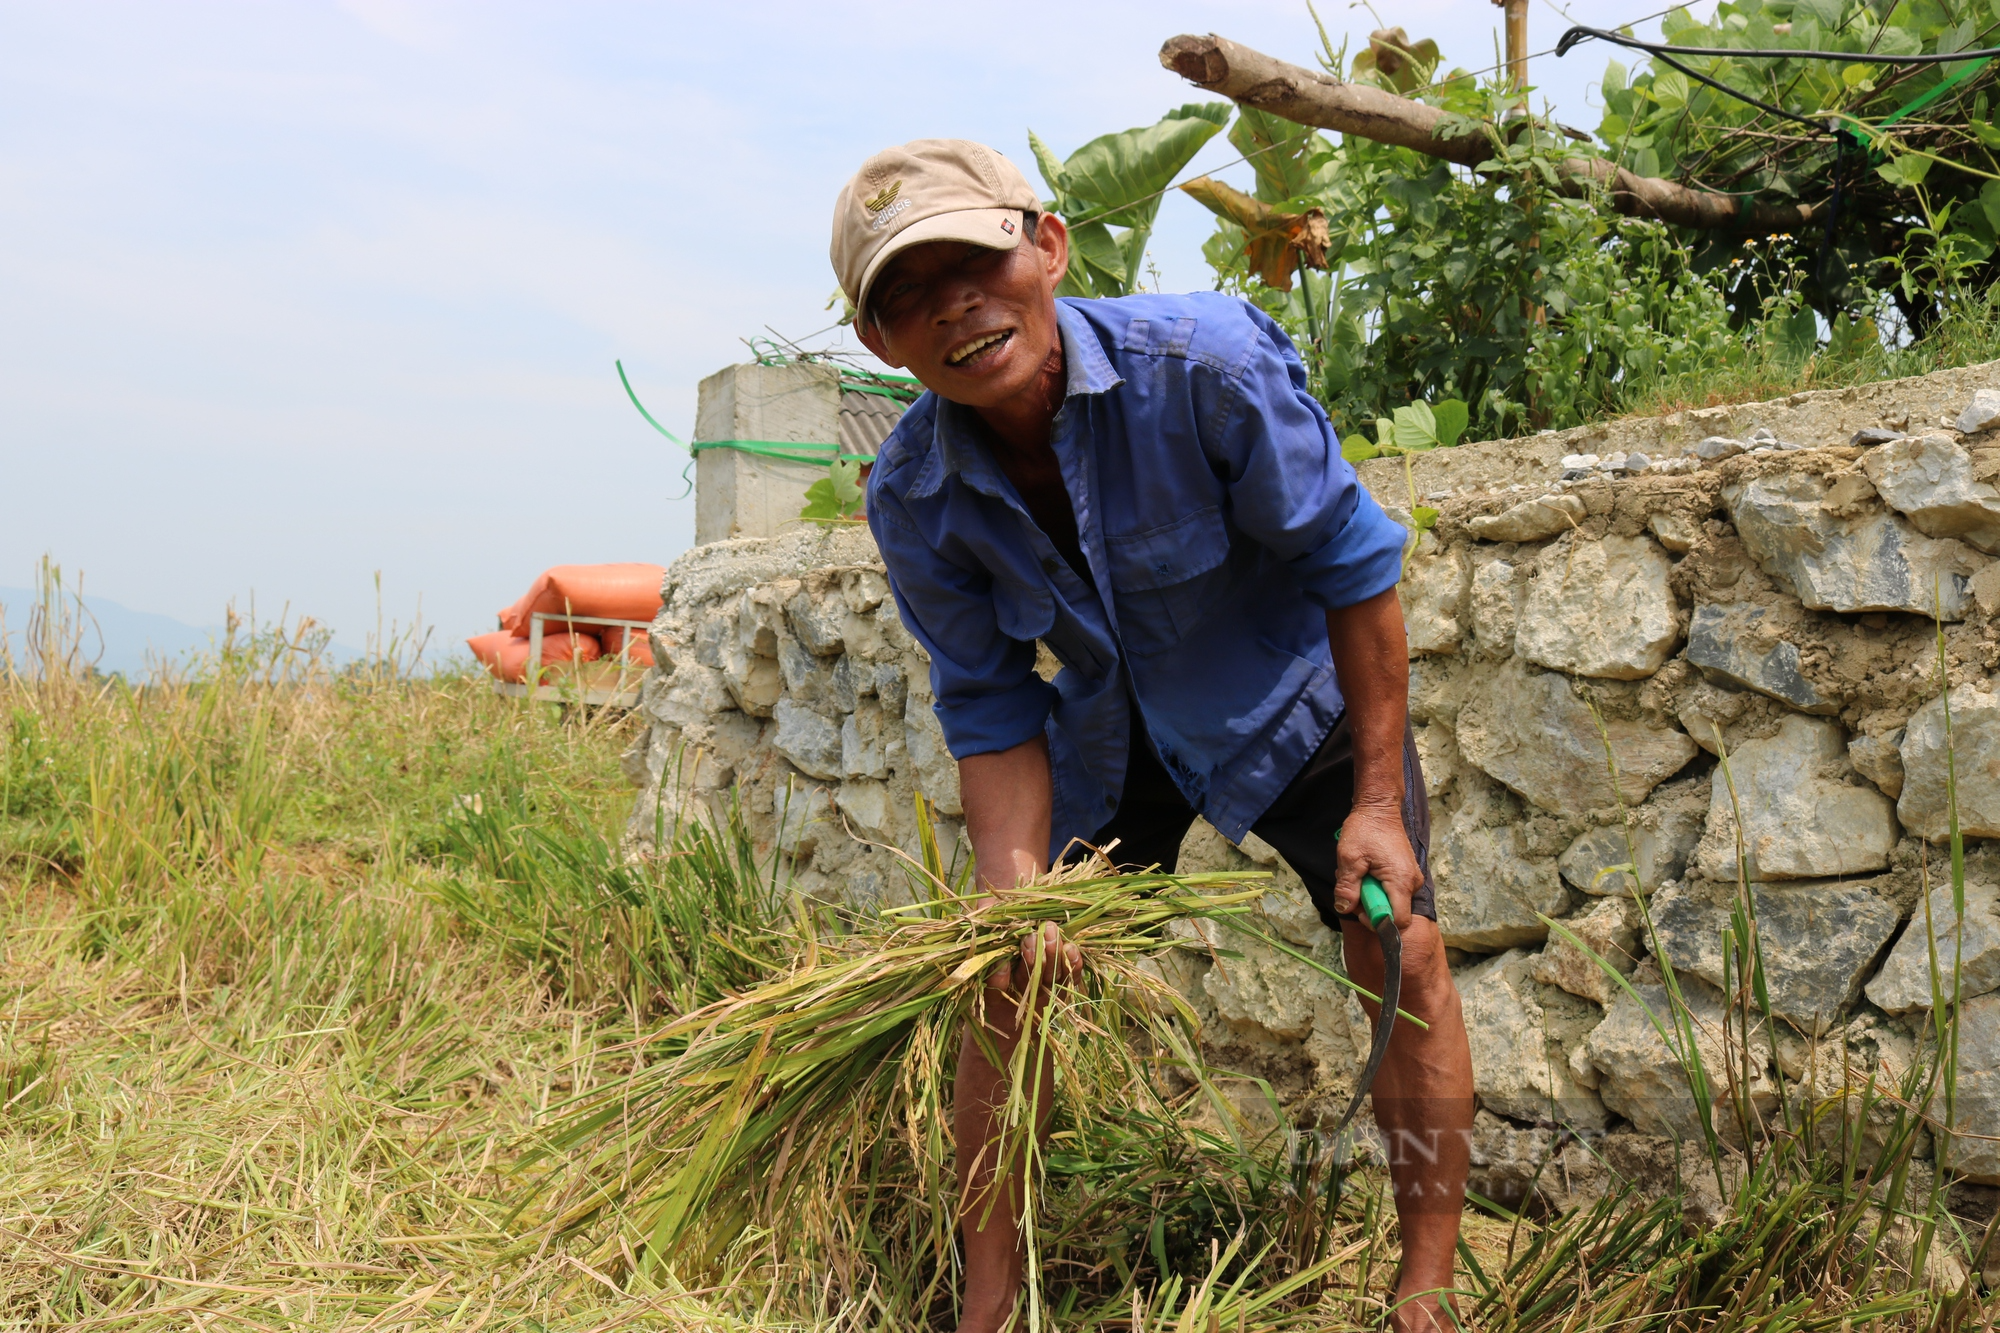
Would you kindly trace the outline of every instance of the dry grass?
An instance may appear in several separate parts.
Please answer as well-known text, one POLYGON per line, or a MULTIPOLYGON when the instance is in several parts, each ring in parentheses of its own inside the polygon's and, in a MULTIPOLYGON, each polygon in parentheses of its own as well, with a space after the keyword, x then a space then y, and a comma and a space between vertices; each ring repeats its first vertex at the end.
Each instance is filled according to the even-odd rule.
MULTIPOLYGON (((933 1197, 913 1191, 869 1216, 903 1228, 895 1243, 831 1283, 824 1248, 772 1246, 770 1228, 724 1234, 697 1270, 673 1252, 639 1263, 613 1216, 562 1234, 520 1221, 533 1198, 520 1168, 565 1104, 632 1079, 639 1038, 774 969, 809 967, 812 932, 772 917, 773 881, 726 829, 655 864, 623 866, 607 839, 626 803, 612 726, 497 701, 475 678, 410 676, 385 655, 364 672, 327 676, 297 634, 248 638, 189 676, 136 690, 63 670, 0 669, 0 1327, 230 1329, 915 1328, 942 1321, 933 1197)), ((1048 1324, 1136 1333, 1371 1326, 1380 1320, 1398 1243, 1379 1174, 1360 1172, 1313 1246, 1252 1253, 1302 1216, 1325 1217, 1282 1141, 1233 1142, 1156 1103, 1064 1115, 1061 1097, 1044 1186, 1048 1324)), ((1732 1221, 1691 1233, 1676 1202, 1611 1201, 1551 1225, 1470 1218, 1462 1277, 1467 1314, 1478 1326, 1541 1333, 1638 1327, 1758 1333, 1952 1329, 1989 1317, 1973 1296, 1928 1289, 1890 1263, 1856 1267, 1895 1220, 1867 1202, 1872 1182, 1806 1152, 1812 1127, 1776 1131, 1736 1192, 1732 1221)), ((37 665, 64 661, 60 601, 50 598, 37 665)), ((948 1060, 917 1069, 916 1102, 942 1105, 948 1060)), ((880 1179, 907 1184, 925 1165, 906 1153, 880 1179)), ((891 1154, 913 1123, 875 1141, 891 1154)), ((867 952, 853 937, 826 958, 867 952)))

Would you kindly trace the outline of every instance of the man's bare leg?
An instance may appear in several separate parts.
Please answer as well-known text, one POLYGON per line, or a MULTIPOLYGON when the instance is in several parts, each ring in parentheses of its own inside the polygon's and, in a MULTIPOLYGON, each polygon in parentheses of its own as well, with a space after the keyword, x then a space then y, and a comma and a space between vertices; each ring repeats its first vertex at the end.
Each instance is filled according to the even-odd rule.
MULTIPOLYGON (((1404 973, 1400 1008, 1430 1024, 1428 1031, 1399 1021, 1373 1088, 1372 1106, 1388 1152, 1402 1239, 1402 1255, 1392 1327, 1400 1333, 1421 1333, 1454 1327, 1435 1293, 1453 1288, 1456 1251, 1469 1164, 1474 1098, 1469 1047, 1457 991, 1453 985, 1436 922, 1413 916, 1403 934, 1404 973)), ((1349 972, 1358 983, 1379 994, 1385 972, 1381 948, 1371 928, 1357 921, 1343 918, 1343 944, 1349 972)), ((1379 1021, 1379 1006, 1363 1000, 1371 1021, 1379 1021)))
POLYGON ((1007 1088, 1005 1073, 994 1068, 969 1030, 962 1039, 955 1091, 954 1119, 965 1274, 960 1333, 997 1333, 1008 1325, 1023 1278, 1025 1258, 1020 1227, 1021 1190, 1013 1177, 996 1182, 993 1160, 1007 1088))
MULTIPOLYGON (((1025 1260, 1021 1224, 1024 1195, 1018 1161, 1003 1172, 996 1171, 1001 1120, 1008 1093, 1007 1074, 994 1066, 969 1028, 962 1038, 954 1092, 954 1126, 965 1267, 965 1283, 959 1333, 999 1333, 1008 1327, 1024 1277, 1025 1260)), ((987 1037, 1003 1060, 1010 1058, 1020 1038, 1019 998, 1026 984, 1036 936, 1023 941, 1023 961, 996 972, 985 993, 987 1037)), ((1044 975, 1058 981, 1073 975, 1080 963, 1079 953, 1049 924, 1042 935, 1044 975)), ((1046 1134, 1053 1101, 1053 1061, 1045 1058, 1040 1072, 1035 1120, 1038 1138, 1046 1134)))

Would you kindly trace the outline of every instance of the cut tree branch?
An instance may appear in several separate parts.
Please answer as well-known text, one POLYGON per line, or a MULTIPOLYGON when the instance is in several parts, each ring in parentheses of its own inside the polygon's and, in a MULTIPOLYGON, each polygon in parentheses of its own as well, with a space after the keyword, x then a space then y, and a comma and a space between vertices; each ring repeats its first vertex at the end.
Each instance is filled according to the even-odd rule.
MULTIPOLYGON (((1441 109, 1368 85, 1343 82, 1212 34, 1175 36, 1160 51, 1161 64, 1205 90, 1298 124, 1355 135, 1473 168, 1497 156, 1496 130, 1488 124, 1475 133, 1448 137, 1439 134, 1448 117, 1441 109)), ((1798 231, 1813 222, 1816 210, 1810 204, 1765 204, 1636 174, 1601 158, 1566 157, 1557 164, 1557 173, 1574 195, 1604 187, 1616 211, 1625 216, 1657 219, 1685 227, 1756 234, 1798 231)))

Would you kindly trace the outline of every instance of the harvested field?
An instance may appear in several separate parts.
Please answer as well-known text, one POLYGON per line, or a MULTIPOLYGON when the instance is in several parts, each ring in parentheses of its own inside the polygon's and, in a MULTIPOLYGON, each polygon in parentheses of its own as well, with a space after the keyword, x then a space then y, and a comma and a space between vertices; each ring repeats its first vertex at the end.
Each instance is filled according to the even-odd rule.
MULTIPOLYGON (((0 1326, 27 1328, 949 1328, 949 1287, 915 1241, 931 1204, 907 1188, 873 1217, 911 1243, 873 1252, 854 1235, 756 1224, 696 1253, 652 1253, 620 1207, 568 1235, 534 1225, 568 1160, 521 1166, 571 1099, 631 1075, 650 1053, 632 1039, 825 948, 865 948, 865 920, 796 915, 781 868, 749 858, 739 830, 669 839, 675 855, 628 866, 610 839, 630 807, 616 757, 632 724, 519 708, 467 677, 412 678, 389 665, 329 676, 294 635, 241 642, 187 677, 143 687, 12 669, 0 685, 0 898, 5 910, 0 1326)), ((1562 1220, 1468 1215, 1462 1299, 1472 1323, 1512 1329, 1955 1326, 1985 1318, 1962 1259, 1981 1237, 1913 1172, 1892 1172, 1893 1212, 1873 1208, 1839 1155, 1802 1151, 1815 1135, 1776 1127, 1753 1167, 1726 1157, 1710 1194, 1607 1200, 1562 1220)), ((1333 1215, 1282 1133, 1262 1139, 1181 1101, 1156 1122, 1058 1115, 1040 1242, 1048 1259, 1044 1328, 1368 1328, 1381 1319, 1397 1244, 1380 1172, 1355 1170, 1333 1215)), ((1863 1117, 1880 1160, 1908 1164, 1923 1136, 1906 1120, 1863 1117)), ((884 1186, 914 1179, 898 1133, 880 1139, 884 1186)))

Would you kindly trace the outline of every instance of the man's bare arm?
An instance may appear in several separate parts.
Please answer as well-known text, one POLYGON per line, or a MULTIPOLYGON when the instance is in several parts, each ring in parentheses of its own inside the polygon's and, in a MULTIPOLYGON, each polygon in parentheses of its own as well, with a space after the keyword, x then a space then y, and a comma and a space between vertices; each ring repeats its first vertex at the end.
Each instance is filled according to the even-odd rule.
POLYGON ((1408 709, 1408 658, 1402 611, 1393 587, 1365 601, 1326 613, 1330 648, 1347 709, 1353 748, 1355 784, 1353 809, 1342 829, 1335 901, 1341 911, 1354 912, 1363 873, 1372 873, 1383 885, 1394 906, 1398 928, 1408 926, 1411 897, 1423 880, 1402 821, 1404 736, 1408 709))
POLYGON ((1011 888, 1045 869, 1051 824, 1052 780, 1046 737, 1040 735, 1008 750, 971 756, 959 762, 961 799, 980 884, 982 889, 1011 888))

